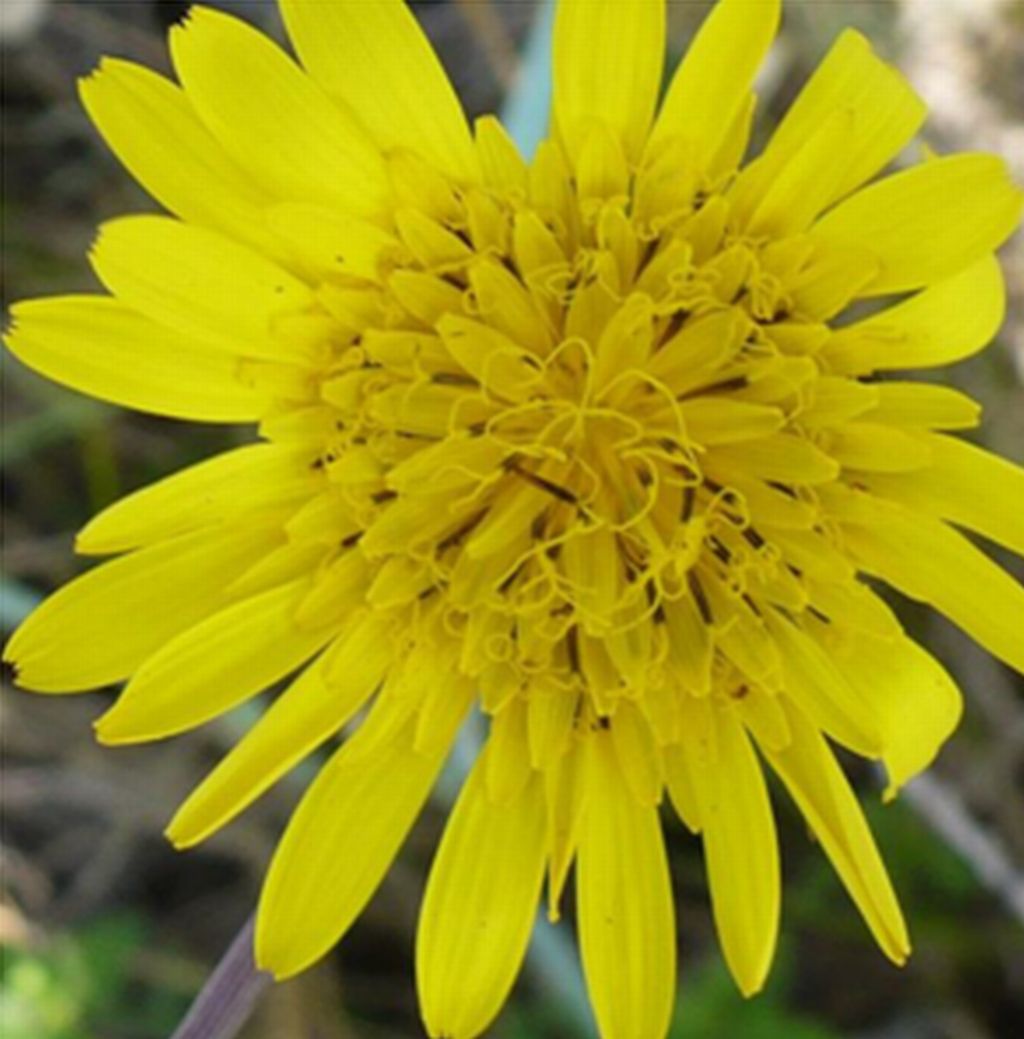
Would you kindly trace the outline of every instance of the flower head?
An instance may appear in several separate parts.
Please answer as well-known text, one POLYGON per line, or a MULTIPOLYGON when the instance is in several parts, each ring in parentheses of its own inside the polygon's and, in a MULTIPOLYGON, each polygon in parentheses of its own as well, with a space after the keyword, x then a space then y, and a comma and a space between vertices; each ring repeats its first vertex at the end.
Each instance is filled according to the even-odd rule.
POLYGON ((168 835, 183 848, 219 829, 306 755, 361 717, 301 801, 272 862, 258 914, 257 959, 280 977, 300 971, 337 942, 371 896, 429 793, 460 725, 475 702, 489 719, 488 738, 456 805, 434 862, 418 928, 417 971, 424 1017, 431 1036, 477 1036, 497 1014, 522 960, 545 873, 553 918, 574 861, 581 949, 596 1016, 605 1039, 665 1034, 675 988, 675 916, 658 812, 663 790, 705 846, 713 908, 725 956, 744 994, 762 986, 774 951, 779 909, 779 864, 763 763, 788 787, 886 955, 902 963, 910 947, 895 896, 863 818, 825 738, 885 764, 892 792, 930 762, 960 716, 959 691, 937 661, 913 642, 865 576, 933 605, 1010 665, 1024 671, 1024 591, 954 528, 960 526, 1024 553, 1024 472, 948 433, 976 425, 978 406, 951 388, 877 375, 953 362, 981 349, 1002 323, 1003 283, 993 252, 1018 225, 1022 199, 999 160, 979 154, 932 158, 871 183, 920 130, 924 105, 856 32, 842 34, 756 160, 744 165, 754 105, 751 82, 778 26, 778 1, 719 0, 657 106, 665 40, 661 0, 561 0, 555 31, 553 132, 528 163, 492 117, 469 127, 434 55, 402 2, 281 0, 301 67, 239 19, 199 7, 170 37, 178 85, 126 61, 107 61, 81 87, 86 109, 123 163, 174 216, 131 216, 104 225, 90 259, 109 294, 20 303, 8 344, 27 363, 64 384, 131 407, 186 419, 258 424, 258 439, 130 495, 89 522, 77 543, 86 555, 118 555, 52 596, 8 646, 23 686, 51 693, 128 682, 96 729, 107 744, 159 739, 197 726, 290 675, 293 681, 176 814, 168 835), (885 303, 868 316, 843 316, 858 299, 885 303))

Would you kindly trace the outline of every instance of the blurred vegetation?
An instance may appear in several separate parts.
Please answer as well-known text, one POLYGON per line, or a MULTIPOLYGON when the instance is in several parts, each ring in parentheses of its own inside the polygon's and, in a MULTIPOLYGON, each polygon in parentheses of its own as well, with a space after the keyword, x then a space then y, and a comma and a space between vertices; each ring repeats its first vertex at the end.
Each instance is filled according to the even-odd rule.
MULTIPOLYGON (((5 811, 2 838, 0 1033, 4 1039, 161 1039, 170 1033, 209 970, 251 910, 273 844, 306 776, 282 784, 206 848, 178 856, 160 835, 176 804, 236 736, 246 717, 232 716, 181 740, 140 749, 108 750, 92 745, 90 724, 110 696, 36 699, 7 691, 3 701, 5 811)), ((673 1039, 726 1036, 742 1039, 1009 1039, 1024 1034, 1024 932, 960 854, 950 849, 905 802, 882 808, 875 775, 852 766, 916 939, 916 955, 902 973, 885 963, 796 814, 777 796, 786 878, 783 941, 767 992, 751 1002, 740 999, 716 951, 698 842, 670 824, 670 850, 680 909, 681 991, 673 1039)), ((3 46, 4 192, 3 217, 5 299, 95 288, 83 258, 97 222, 118 213, 153 208, 91 131, 76 101, 74 80, 109 52, 167 70, 163 33, 185 4, 138 0, 134 2, 35 4, 39 20, 14 32, 6 13, 3 46)), ((76 572, 70 540, 89 515, 121 494, 243 438, 244 434, 125 413, 56 388, 4 358, 3 520, 5 531, 3 623, 6 630, 43 594, 76 572)), ((419 895, 445 812, 437 805, 427 812, 365 917, 326 964, 271 992, 244 1034, 251 1039, 396 1039, 419 1036, 410 956, 419 895)), ((1024 862, 1024 713, 1020 684, 945 625, 907 612, 908 621, 960 678, 969 699, 965 724, 936 769, 973 821, 1019 865, 1024 862)), ((417 5, 472 113, 499 107, 534 5, 455 2, 417 5)), ((764 84, 766 131, 843 25, 860 26, 894 61, 917 61, 907 11, 920 2, 793 3, 764 84)), ((952 379, 986 404, 988 442, 1023 462, 1024 257, 1019 243, 1006 257, 1014 294, 1012 317, 997 347, 957 369, 952 379)), ((962 43, 968 64, 944 69, 951 82, 970 83, 1018 128, 1024 118, 1019 76, 987 76, 988 66, 1024 71, 1024 19, 1013 1, 972 5, 971 10, 1006 9, 1003 21, 977 19, 962 43)), ((500 1039, 590 1036, 571 1012, 574 955, 569 920, 559 930, 568 962, 535 955, 493 1034, 500 1039)), ((971 137, 937 115, 934 139, 946 148, 977 147, 999 138, 982 119, 969 120, 971 137)), ((671 47, 678 54, 707 3, 673 4, 671 47)), ((245 1, 226 5, 273 33, 281 31, 272 4, 245 1)), ((956 14, 955 0, 933 0, 928 14, 956 14)))

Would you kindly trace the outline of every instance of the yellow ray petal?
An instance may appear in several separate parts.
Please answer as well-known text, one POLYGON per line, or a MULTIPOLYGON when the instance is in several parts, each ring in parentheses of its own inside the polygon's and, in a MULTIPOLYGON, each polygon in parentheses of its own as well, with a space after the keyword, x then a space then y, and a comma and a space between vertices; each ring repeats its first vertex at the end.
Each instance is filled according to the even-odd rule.
POLYGON ((588 781, 589 768, 584 743, 574 739, 566 752, 544 769, 548 868, 548 920, 556 923, 560 917, 559 903, 577 847, 580 823, 590 792, 588 781))
POLYGON ((668 634, 668 656, 666 667, 677 679, 687 693, 704 694, 710 689, 714 650, 711 634, 691 594, 676 600, 666 600, 663 605, 666 630, 668 634))
POLYGON ((308 579, 301 579, 230 605, 168 641, 140 666, 111 710, 95 723, 99 741, 110 744, 140 742, 169 736, 190 729, 218 715, 271 685, 304 663, 337 634, 333 627, 302 631, 293 624, 293 614, 308 585, 308 579))
POLYGON ((1001 268, 994 256, 988 255, 960 272, 927 288, 910 299, 836 331, 822 348, 820 356, 835 373, 858 375, 876 371, 933 367, 953 363, 971 356, 991 341, 1003 323, 1006 301, 1005 283, 1001 268))
POLYGON ((534 698, 515 697, 505 704, 493 716, 487 742, 486 768, 485 777, 488 798, 496 804, 508 804, 517 798, 530 779, 534 766, 531 760, 529 737, 527 727, 527 704, 532 704, 534 698))
POLYGON ((893 175, 853 195, 822 218, 811 231, 812 238, 828 246, 863 248, 872 252, 882 264, 878 275, 861 290, 862 295, 873 296, 915 289, 950 277, 999 247, 1019 225, 1024 195, 1010 180, 1005 162, 991 155, 963 154, 933 160, 893 175))
POLYGON ((932 460, 927 468, 898 476, 871 474, 864 479, 873 493, 972 530, 1024 556, 1024 468, 960 439, 938 435, 927 438, 932 460))
POLYGON ((372 5, 349 0, 326 4, 310 0, 282 0, 281 9, 288 33, 305 68, 321 88, 347 112, 352 112, 384 152, 407 147, 463 183, 478 179, 479 170, 471 138, 457 95, 414 15, 402 0, 376 0, 372 5))
POLYGON ((966 394, 947 386, 905 381, 888 380, 876 386, 878 397, 876 405, 864 415, 865 420, 872 423, 879 422, 892 426, 913 429, 937 429, 950 430, 975 428, 980 422, 981 406, 966 394))
POLYGON ((227 153, 203 125, 180 87, 145 67, 120 59, 103 58, 96 72, 79 81, 80 97, 87 112, 112 150, 143 187, 166 208, 191 223, 216 228, 259 248, 274 250, 274 242, 263 229, 259 214, 271 199, 227 153))
POLYGON ((638 707, 628 702, 623 702, 617 707, 612 734, 612 740, 620 770, 630 790, 637 799, 647 804, 656 805, 660 802, 663 784, 662 763, 652 727, 638 707))
POLYGON ((759 439, 777 432, 782 429, 786 421, 784 414, 778 408, 710 395, 705 395, 682 403, 680 408, 686 427, 687 433, 695 443, 706 446, 735 443, 759 439))
POLYGON ((825 184, 809 182, 818 212, 868 180, 896 155, 921 127, 927 108, 900 73, 875 56, 868 41, 853 29, 842 33, 783 118, 760 158, 739 177, 732 196, 739 213, 751 212, 765 192, 777 193, 779 180, 796 181, 788 167, 806 153, 806 143, 820 135, 821 129, 841 115, 846 131, 840 147, 819 154, 819 175, 825 184))
POLYGON ((665 0, 562 0, 558 7, 554 33, 554 122, 569 154, 575 163, 595 122, 603 125, 618 138, 629 161, 639 160, 655 108, 663 68, 665 39, 665 0))
POLYGON ((665 748, 664 755, 666 783, 672 805, 677 815, 687 829, 696 834, 702 830, 702 821, 694 777, 694 768, 682 746, 678 744, 665 748))
POLYGON ((413 746, 417 752, 429 753, 435 748, 447 748, 453 740, 473 703, 477 690, 475 681, 463 675, 448 672, 437 675, 424 682, 425 688, 421 691, 417 723, 413 746))
POLYGON ((374 692, 392 659, 393 644, 378 624, 357 624, 343 635, 337 648, 329 651, 332 661, 344 654, 347 664, 340 679, 329 684, 324 677, 325 656, 307 667, 183 803, 165 832, 178 849, 199 843, 234 818, 298 762, 348 722, 374 692))
POLYGON ((579 692, 575 690, 566 690, 553 684, 547 689, 542 682, 533 683, 526 705, 527 738, 529 742, 531 763, 534 768, 547 768, 568 750, 572 737, 575 716, 579 703, 579 692))
POLYGON ((864 571, 883 580, 907 596, 934 606, 994 655, 1024 674, 1024 588, 964 537, 940 521, 889 502, 860 494, 853 496, 849 512, 843 515, 845 544, 864 571))
POLYGON ((11 307, 12 325, 4 339, 8 348, 26 364, 52 380, 100 399, 146 412, 197 421, 218 422, 249 422, 257 420, 268 403, 265 395, 244 384, 239 377, 238 360, 146 319, 117 301, 101 296, 68 296, 22 302, 11 307))
MULTIPOLYGON (((420 914, 416 939, 416 974, 422 1014, 430 1036, 448 1039, 472 1039, 485 1031, 502 1006, 520 969, 537 909, 545 862, 543 784, 539 773, 533 772, 526 786, 509 802, 497 805, 487 795, 485 750, 469 777, 449 819, 431 869, 420 914)), ((527 762, 525 740, 519 752, 527 762)))
POLYGON ((715 446, 708 453, 709 464, 739 469, 748 475, 770 482, 812 485, 831 482, 839 475, 839 465, 807 440, 788 433, 777 433, 736 446, 728 445, 715 446))
POLYGON ((368 221, 345 215, 334 209, 299 202, 279 204, 267 208, 265 215, 266 223, 287 245, 289 252, 320 279, 328 279, 333 275, 344 274, 379 282, 383 282, 385 273, 405 253, 399 241, 391 235, 368 221))
POLYGON ((313 300, 309 289, 277 265, 216 232, 156 215, 119 218, 104 224, 89 258, 105 287, 129 307, 183 335, 236 356, 239 352, 273 361, 308 361, 308 350, 274 334, 275 321, 286 314, 307 308, 313 300))
POLYGON ((525 196, 527 185, 527 167, 516 143, 498 119, 490 114, 476 118, 474 124, 476 149, 485 183, 502 190, 519 193, 521 197, 525 196))
POLYGON ((826 651, 795 623, 789 622, 772 609, 765 614, 766 623, 779 648, 783 663, 785 692, 813 721, 839 742, 867 757, 879 757, 883 745, 872 705, 852 687, 826 651))
POLYGON ((96 515, 79 533, 75 548, 86 555, 125 551, 191 529, 257 510, 284 506, 315 495, 323 486, 323 474, 312 467, 316 452, 307 445, 252 444, 223 453, 132 493, 96 515))
POLYGON ((846 423, 825 433, 821 439, 821 447, 846 469, 901 473, 922 469, 928 465, 931 457, 927 442, 921 432, 913 430, 906 431, 871 421, 857 421, 846 423))
POLYGON ((278 534, 260 530, 202 531, 174 539, 101 565, 61 588, 28 617, 6 646, 3 657, 17 668, 18 684, 44 693, 86 690, 127 678, 145 659, 180 632, 187 629, 225 605, 224 589, 234 577, 266 552, 280 539, 278 534))
POLYGON ((444 750, 425 755, 412 750, 412 729, 407 725, 396 737, 378 747, 374 753, 349 763, 349 748, 355 748, 357 737, 338 751, 309 788, 292 817, 275 854, 261 894, 257 918, 255 945, 257 964, 280 979, 297 973, 318 959, 340 939, 370 899, 420 811, 444 761, 444 750))
POLYGON ((785 285, 793 301, 794 313, 815 322, 827 321, 847 307, 862 291, 865 286, 873 283, 881 267, 880 261, 868 247, 845 246, 841 248, 825 245, 817 249, 809 262, 797 272, 786 277, 785 285))
POLYGON ((884 746, 883 757, 889 780, 885 793, 886 801, 894 798, 900 787, 930 765, 946 740, 959 724, 963 709, 961 693, 955 682, 936 659, 909 638, 881 639, 863 635, 846 641, 840 662, 843 671, 876 713, 881 728, 884 746))
POLYGON ((245 598, 304 576, 318 574, 334 556, 334 552, 323 545, 298 544, 287 542, 265 554, 251 566, 244 570, 227 588, 227 594, 236 599, 245 598))
POLYGON ((652 149, 673 136, 682 136, 689 146, 699 167, 706 168, 724 141, 731 127, 745 110, 754 78, 777 32, 781 11, 781 0, 762 0, 752 3, 741 0, 721 0, 714 7, 691 44, 674 76, 651 136, 652 149))
POLYGON ((662 834, 656 807, 639 802, 628 788, 616 762, 609 732, 598 731, 589 736, 592 759, 590 794, 581 824, 577 871, 577 897, 579 941, 590 998, 603 1039, 662 1039, 667 1033, 675 996, 676 976, 674 905, 662 834))
POLYGON ((751 996, 762 988, 773 958, 777 939, 781 897, 778 848, 773 815, 761 767, 741 723, 728 709, 718 708, 712 711, 717 752, 713 760, 706 762, 694 786, 699 801, 704 840, 704 852, 717 931, 727 963, 743 995, 751 996))
POLYGON ((791 735, 790 743, 781 751, 762 745, 762 751, 787 788, 833 865, 883 952, 898 965, 904 963, 910 951, 909 941, 900 909, 887 874, 859 805, 828 746, 804 715, 791 705, 786 705, 791 735))
MULTIPOLYGON (((387 197, 387 179, 379 153, 350 114, 338 106, 268 38, 239 19, 209 8, 193 7, 186 22, 171 28, 170 45, 174 66, 188 98, 207 127, 240 165, 268 192, 283 201, 317 202, 363 216, 383 212, 387 197)), ((318 12, 328 11, 328 5, 318 5, 318 12)))
MULTIPOLYGON (((782 166, 777 175, 766 187, 753 212, 748 227, 749 233, 778 236, 803 232, 835 197, 844 178, 846 152, 844 146, 848 141, 855 125, 854 112, 841 108, 819 122, 782 166)), ((753 173, 757 170, 756 164, 750 167, 753 173)))

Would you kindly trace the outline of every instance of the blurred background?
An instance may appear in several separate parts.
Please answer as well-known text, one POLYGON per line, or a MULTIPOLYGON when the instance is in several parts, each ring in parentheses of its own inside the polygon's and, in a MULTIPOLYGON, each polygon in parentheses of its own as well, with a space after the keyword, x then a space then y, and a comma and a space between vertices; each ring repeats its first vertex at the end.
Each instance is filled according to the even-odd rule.
MULTIPOLYGON (((699 844, 673 822, 667 824, 680 914, 681 988, 673 1039, 727 1036, 742 1039, 1013 1039, 1024 1032, 1024 685, 943 623, 899 602, 905 622, 954 671, 968 695, 965 723, 932 772, 883 809, 878 775, 848 761, 911 924, 916 954, 903 972, 889 966, 876 950, 838 882, 784 798, 777 798, 786 880, 781 954, 764 995, 745 1003, 729 981, 713 938, 699 844)), ((165 1039, 252 908, 271 849, 309 774, 294 775, 204 848, 179 855, 160 836, 177 803, 250 722, 244 709, 187 737, 143 748, 106 750, 93 745, 90 722, 105 708, 109 693, 47 699, 14 691, 4 677, 0 1031, 3 1039, 165 1039)), ((98 222, 117 214, 154 208, 90 129, 76 98, 76 80, 109 53, 168 71, 165 30, 188 9, 185 2, 2 0, 4 304, 27 296, 96 289, 84 257, 98 222)), ((39 379, 8 356, 4 358, 3 520, 5 536, 2 618, 5 635, 41 596, 80 570, 71 552, 73 532, 112 499, 249 435, 130 414, 72 394, 39 379)), ((783 34, 762 76, 762 139, 841 28, 855 25, 904 70, 933 108, 926 139, 936 150, 988 149, 1008 157, 1024 184, 1024 3, 1017 0, 805 0, 787 5, 783 34)), ((373 903, 339 949, 319 967, 268 992, 242 1035, 251 1039, 397 1039, 420 1036, 413 983, 412 936, 424 878, 446 809, 443 789, 416 829, 373 903)), ((514 87, 537 4, 452 1, 414 4, 472 114, 500 110, 514 87)), ((582 998, 571 923, 540 926, 515 996, 491 1033, 498 1039, 584 1038, 595 1034, 582 998)), ((1009 321, 992 349, 942 375, 986 406, 982 442, 1024 463, 1024 235, 1003 252, 1012 297, 1009 321)), ((671 3, 671 56, 678 57, 708 3, 671 3)), ((281 38, 279 18, 272 2, 221 4, 281 38)))

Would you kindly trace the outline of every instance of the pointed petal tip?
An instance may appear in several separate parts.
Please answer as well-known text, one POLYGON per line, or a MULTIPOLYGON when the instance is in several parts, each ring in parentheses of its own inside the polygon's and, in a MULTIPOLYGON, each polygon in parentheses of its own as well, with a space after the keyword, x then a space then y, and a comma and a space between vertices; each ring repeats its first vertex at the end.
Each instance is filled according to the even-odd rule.
POLYGON ((761 954, 756 959, 751 959, 745 963, 731 962, 727 959, 726 964, 742 997, 748 1000, 758 996, 764 989, 770 976, 775 957, 777 941, 777 929, 776 937, 769 948, 762 950, 761 954))
POLYGON ((94 735, 97 742, 104 746, 122 746, 146 742, 160 737, 139 730, 138 722, 118 701, 105 713, 93 722, 94 735))
POLYGON ((736 983, 742 997, 748 1000, 752 999, 759 995, 763 989, 767 979, 766 974, 756 979, 745 979, 736 978, 736 983))
POLYGON ((20 625, 3 646, 2 651, 2 662, 12 667, 15 673, 14 677, 16 684, 20 676, 21 668, 19 658, 21 655, 18 651, 18 646, 21 629, 20 625))
POLYGON ((311 957, 297 958, 289 955, 289 950, 275 940, 259 927, 258 917, 254 944, 254 959, 257 969, 271 975, 276 983, 283 982, 301 973, 319 961, 329 950, 324 951, 311 957))
POLYGON ((189 827, 187 817, 184 810, 187 806, 187 800, 178 810, 164 829, 163 835, 176 851, 182 852, 190 849, 200 843, 206 835, 189 827))

